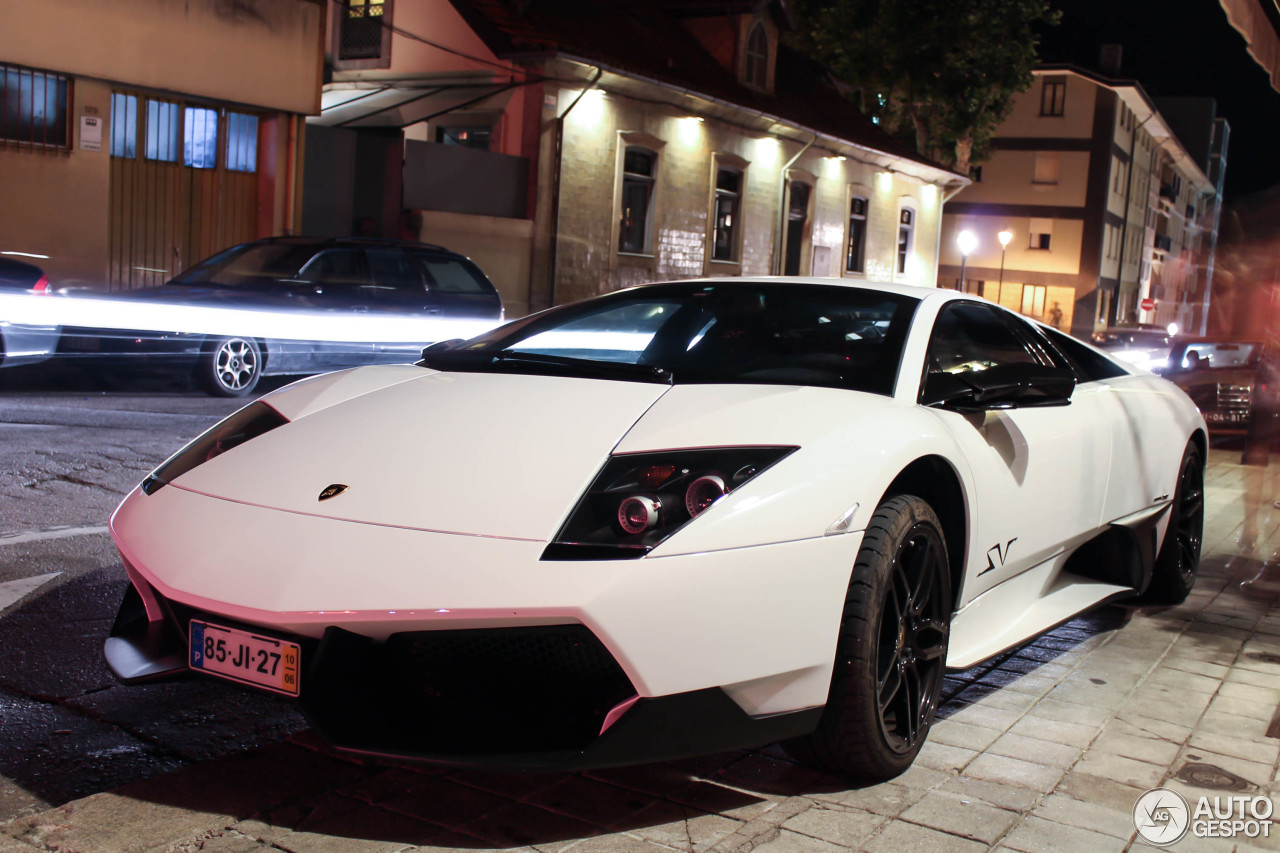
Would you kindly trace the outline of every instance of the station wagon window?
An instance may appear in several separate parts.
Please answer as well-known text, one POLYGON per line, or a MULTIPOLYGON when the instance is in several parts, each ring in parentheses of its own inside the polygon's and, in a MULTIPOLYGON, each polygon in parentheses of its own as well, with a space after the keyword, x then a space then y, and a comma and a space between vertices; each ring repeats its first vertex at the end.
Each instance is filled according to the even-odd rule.
POLYGON ((484 294, 488 295, 494 292, 493 287, 476 268, 468 262, 455 258, 422 256, 420 258, 426 274, 428 289, 454 293, 484 294))
POLYGON ((421 267, 406 251, 396 249, 366 249, 366 255, 375 287, 380 291, 388 291, 403 295, 424 295, 426 290, 421 267))
POLYGON ((334 249, 319 253, 300 270, 297 276, 299 280, 310 283, 322 284, 328 287, 358 287, 368 285, 364 271, 363 252, 357 249, 334 249))

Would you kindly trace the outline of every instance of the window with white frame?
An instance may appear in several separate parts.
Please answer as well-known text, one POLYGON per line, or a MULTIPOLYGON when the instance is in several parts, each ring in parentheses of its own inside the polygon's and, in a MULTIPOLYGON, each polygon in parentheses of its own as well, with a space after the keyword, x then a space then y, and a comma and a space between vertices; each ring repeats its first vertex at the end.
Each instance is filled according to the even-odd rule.
POLYGON ((713 215, 713 234, 712 259, 719 261, 734 261, 738 259, 738 251, 744 172, 740 169, 721 166, 716 169, 716 180, 713 215))
POLYGON ((642 146, 626 146, 624 155, 619 217, 619 233, 618 252, 641 254, 650 252, 653 226, 653 204, 658 162, 658 153, 642 146))
POLYGON ((38 71, 29 68, 0 64, 0 140, 40 146, 67 148, 70 143, 69 97, 70 83, 65 76, 38 71))
POLYGON ((767 33, 763 23, 757 21, 751 28, 747 38, 745 54, 744 82, 749 85, 758 89, 767 89, 768 77, 767 79, 769 46, 767 33))
POLYGON ((865 272, 865 256, 867 229, 867 218, 868 202, 866 198, 859 196, 851 196, 850 201, 845 268, 846 272, 860 273, 865 272))
POLYGON ((1050 249, 1053 219, 1030 219, 1028 248, 1035 250, 1046 250, 1050 249))
POLYGON ((905 207, 900 210, 896 269, 899 274, 906 274, 909 255, 913 247, 914 217, 914 210, 905 207))

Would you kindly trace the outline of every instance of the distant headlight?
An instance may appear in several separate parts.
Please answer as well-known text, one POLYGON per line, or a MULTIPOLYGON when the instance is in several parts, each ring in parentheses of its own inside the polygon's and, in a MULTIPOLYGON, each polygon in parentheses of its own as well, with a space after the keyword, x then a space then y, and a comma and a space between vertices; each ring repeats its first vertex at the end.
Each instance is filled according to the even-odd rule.
POLYGON ((191 442, 159 467, 143 481, 142 489, 145 494, 151 495, 162 486, 171 482, 183 474, 228 451, 289 421, 264 402, 257 401, 234 413, 191 442))
POLYGON ((723 497, 798 448, 792 447, 751 447, 669 451, 612 456, 550 545, 544 550, 543 560, 627 559, 641 557, 723 497))

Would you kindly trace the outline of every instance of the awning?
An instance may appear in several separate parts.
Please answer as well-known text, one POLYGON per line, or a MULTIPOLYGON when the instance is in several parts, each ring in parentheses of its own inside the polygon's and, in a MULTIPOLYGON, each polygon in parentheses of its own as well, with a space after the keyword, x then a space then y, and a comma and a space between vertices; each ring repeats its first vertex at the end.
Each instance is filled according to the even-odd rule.
POLYGON ((1246 40, 1250 56, 1269 73, 1272 88, 1280 92, 1280 7, 1275 0, 1220 0, 1220 4, 1226 13, 1229 22, 1246 40))
POLYGON ((512 93, 522 83, 508 79, 496 80, 490 75, 467 77, 452 75, 447 77, 416 77, 412 79, 367 80, 326 84, 321 94, 321 115, 307 118, 308 123, 332 127, 394 127, 401 128, 459 110, 502 110, 507 105, 512 93))

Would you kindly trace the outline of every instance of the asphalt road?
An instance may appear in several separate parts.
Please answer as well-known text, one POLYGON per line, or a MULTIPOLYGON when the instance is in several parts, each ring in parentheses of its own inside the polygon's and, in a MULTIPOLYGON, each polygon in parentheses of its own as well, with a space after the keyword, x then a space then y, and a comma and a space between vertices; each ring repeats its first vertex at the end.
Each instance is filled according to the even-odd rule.
POLYGON ((58 364, 0 370, 0 821, 196 762, 274 741, 305 727, 292 705, 208 680, 188 680, 130 688, 118 684, 102 661, 101 649, 128 581, 105 527, 113 508, 146 473, 194 436, 245 402, 206 397, 187 383, 159 377, 104 378, 58 364))

